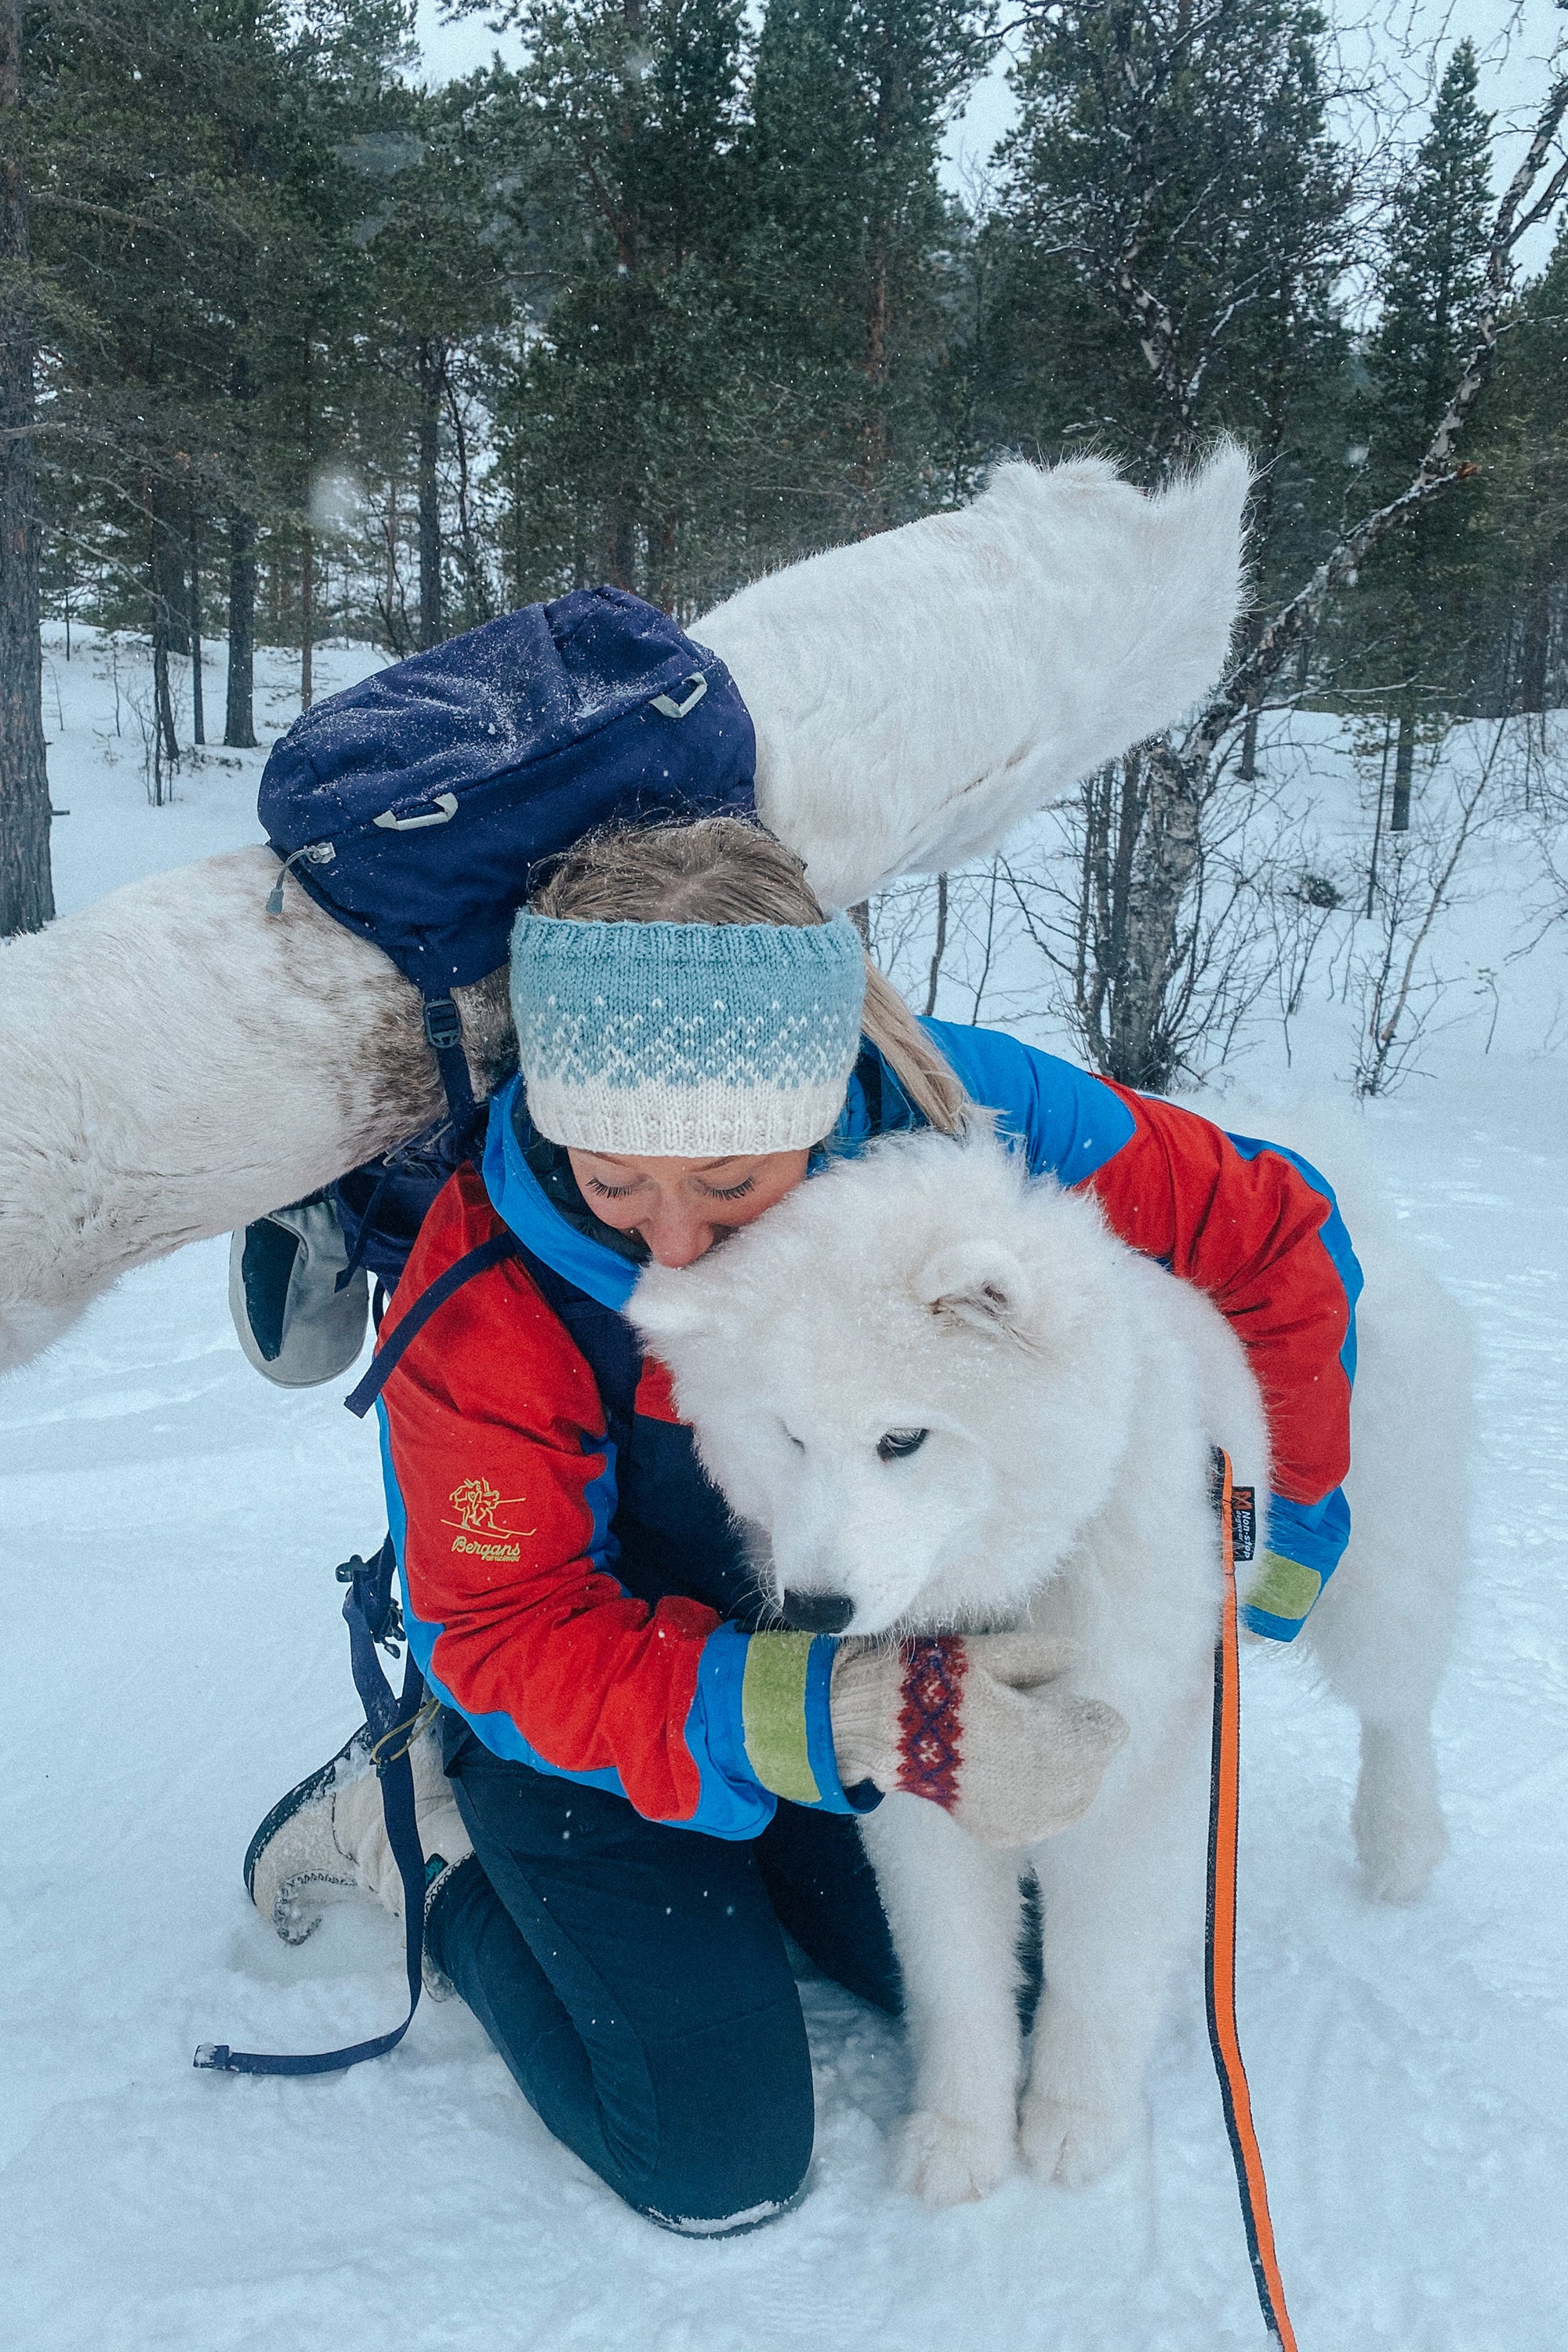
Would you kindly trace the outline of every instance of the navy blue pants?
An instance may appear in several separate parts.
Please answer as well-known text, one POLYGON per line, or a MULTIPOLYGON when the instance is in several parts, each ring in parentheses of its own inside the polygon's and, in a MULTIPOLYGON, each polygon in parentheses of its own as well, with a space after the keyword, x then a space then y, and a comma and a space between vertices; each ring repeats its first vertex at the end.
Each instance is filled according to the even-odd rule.
POLYGON ((473 2009, 542 2121, 628 2203, 665 2223, 743 2226, 793 2199, 806 2174, 814 2136, 813 2088, 805 2031, 780 1924, 827 1975, 888 2011, 901 2006, 898 1969, 872 1874, 851 1821, 785 1804, 758 1839, 739 1843, 644 1821, 624 1799, 494 1758, 450 1712, 447 1715, 447 1767, 477 1855, 444 1886, 426 1921, 426 1951, 473 2009))

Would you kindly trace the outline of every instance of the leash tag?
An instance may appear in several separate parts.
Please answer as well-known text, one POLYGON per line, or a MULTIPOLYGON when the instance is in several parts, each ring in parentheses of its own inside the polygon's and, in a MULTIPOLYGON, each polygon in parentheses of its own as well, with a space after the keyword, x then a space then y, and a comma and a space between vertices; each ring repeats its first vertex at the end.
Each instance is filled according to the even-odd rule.
POLYGON ((1254 1487, 1234 1486, 1231 1495, 1231 1518, 1233 1554, 1236 1562, 1249 1562, 1254 1559, 1256 1539, 1256 1499, 1254 1487))

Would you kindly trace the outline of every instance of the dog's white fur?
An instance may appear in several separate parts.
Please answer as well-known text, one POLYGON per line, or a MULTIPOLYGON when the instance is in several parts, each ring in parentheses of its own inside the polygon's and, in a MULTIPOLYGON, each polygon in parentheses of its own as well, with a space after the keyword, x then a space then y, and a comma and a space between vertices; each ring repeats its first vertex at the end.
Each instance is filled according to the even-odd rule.
MULTIPOLYGON (((1213 1444, 1230 1452, 1239 1483, 1268 1488, 1266 1430, 1255 1383, 1232 1330, 1205 1297, 1115 1240, 1089 1201, 1026 1177, 994 1140, 892 1139, 823 1174, 690 1269, 645 1273, 630 1311, 671 1371, 706 1464, 741 1516, 764 1534, 762 1575, 784 1607, 794 1590, 850 1596, 852 1634, 1005 1628, 1025 1620, 1077 1641, 1076 1687, 1119 1708, 1131 1732, 1084 1821, 1022 1857, 983 1850, 927 1801, 894 1794, 863 1822, 904 1973, 916 2081, 899 2156, 903 2181, 937 2204, 986 2194, 1022 2156, 1038 2174, 1079 2184, 1112 2164, 1129 2141, 1173 1950, 1202 1916, 1209 1726, 1221 1574, 1207 1478, 1213 1444), (1040 1882, 1045 1984, 1023 2093, 1016 1997, 1021 1862, 1040 1882), (929 1429, 918 1453, 883 1464, 875 1448, 887 1429, 929 1429)), ((1458 1310, 1393 1239, 1373 1202, 1342 1202, 1367 1275, 1354 1408, 1353 1542, 1299 1640, 1362 1719, 1363 1760, 1353 1832, 1370 1891, 1391 1901, 1416 1895, 1445 1846, 1429 1724, 1464 1554, 1468 1349, 1458 1310)))
MULTIPOLYGON (((969 856, 1111 752, 1176 717, 1220 670, 1237 601, 1247 461, 1226 447, 1192 481, 1146 500, 1099 462, 1003 468, 969 509, 816 557, 755 583, 696 626, 729 664, 757 725, 759 809, 771 827, 800 853, 826 903, 848 903, 898 870, 969 856)), ((259 848, 208 860, 128 888, 0 951, 0 1370, 36 1353, 127 1267, 265 1213, 405 1139, 436 1115, 441 1098, 415 993, 379 953, 322 915, 289 880, 283 919, 264 913, 277 863, 259 848)), ((466 993, 465 1039, 480 1093, 507 1058, 505 990, 495 981, 466 993)))
POLYGON ((1018 822, 1125 747, 1169 724, 1213 683, 1226 657, 1241 572, 1241 516, 1251 476, 1245 455, 1226 444, 1202 472, 1152 499, 1140 495, 1103 460, 1084 458, 1047 470, 1019 462, 1000 467, 970 507, 825 553, 747 587, 694 625, 694 635, 725 658, 757 725, 757 803, 764 823, 805 857, 810 881, 826 905, 849 906, 900 871, 937 871, 994 848, 1018 822))

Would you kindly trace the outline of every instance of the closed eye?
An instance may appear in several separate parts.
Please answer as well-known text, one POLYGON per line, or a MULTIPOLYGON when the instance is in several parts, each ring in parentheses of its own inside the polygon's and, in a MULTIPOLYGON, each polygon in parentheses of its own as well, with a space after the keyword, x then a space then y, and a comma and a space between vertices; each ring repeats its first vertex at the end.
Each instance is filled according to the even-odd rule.
POLYGON ((911 1455, 923 1444, 929 1433, 926 1428, 889 1430, 878 1441, 877 1451, 879 1458, 886 1463, 911 1455))

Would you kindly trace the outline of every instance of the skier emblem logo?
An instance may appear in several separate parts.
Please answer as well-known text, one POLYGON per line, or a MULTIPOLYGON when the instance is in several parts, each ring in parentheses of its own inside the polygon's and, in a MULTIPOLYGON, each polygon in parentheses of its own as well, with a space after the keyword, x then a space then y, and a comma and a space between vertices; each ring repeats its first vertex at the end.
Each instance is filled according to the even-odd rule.
POLYGON ((459 1516, 442 1522, 458 1530, 450 1550, 485 1559, 517 1561, 521 1555, 520 1538, 534 1535, 538 1529, 516 1529, 497 1522, 496 1512, 518 1507, 524 1497, 503 1498, 498 1490, 479 1477, 464 1480, 452 1492, 448 1499, 459 1516))

